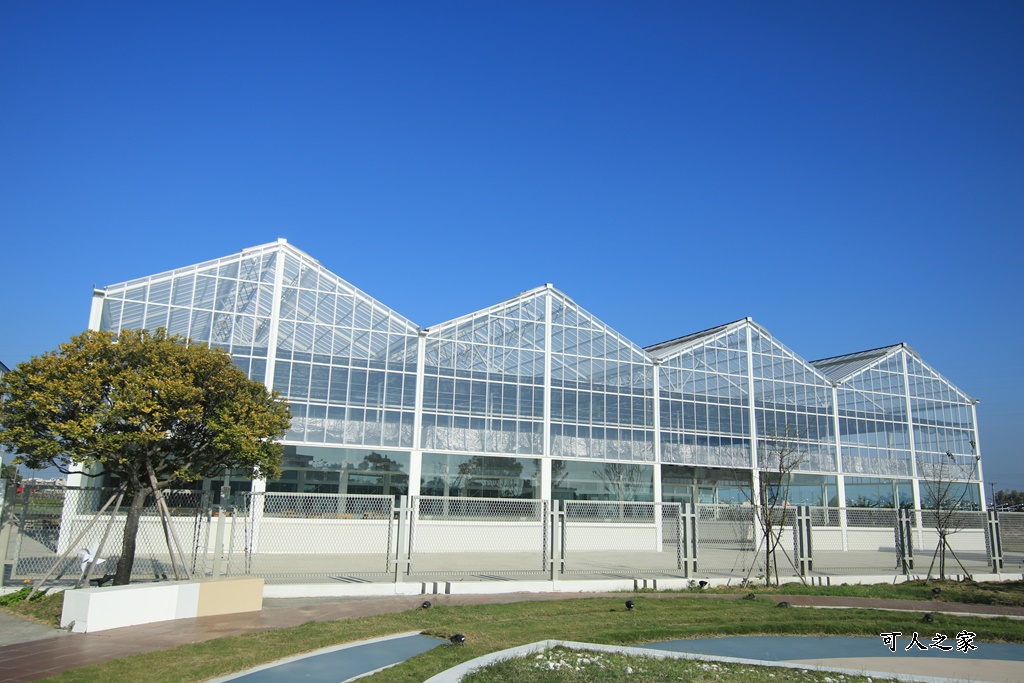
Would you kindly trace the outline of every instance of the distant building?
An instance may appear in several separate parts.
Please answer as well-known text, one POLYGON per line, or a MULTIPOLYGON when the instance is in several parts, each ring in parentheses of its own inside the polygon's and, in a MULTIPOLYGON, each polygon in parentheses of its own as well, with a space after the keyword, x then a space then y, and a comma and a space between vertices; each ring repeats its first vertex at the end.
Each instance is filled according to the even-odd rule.
MULTIPOLYGON (((749 317, 642 349, 549 284, 451 321, 424 329, 338 277, 309 255, 281 240, 215 260, 95 290, 90 326, 107 331, 157 327, 226 349, 249 376, 279 391, 289 401, 294 417, 286 437, 284 470, 281 479, 251 482, 242 472, 227 477, 233 492, 249 490, 716 503, 746 503, 755 481, 772 476, 772 457, 781 440, 802 454, 789 496, 793 504, 884 507, 928 505, 928 478, 937 475, 958 480, 960 505, 983 506, 975 401, 932 368, 905 343, 808 362, 749 317)), ((225 481, 212 481, 204 486, 217 493, 225 481)), ((430 295, 427 277, 417 295, 430 295)))

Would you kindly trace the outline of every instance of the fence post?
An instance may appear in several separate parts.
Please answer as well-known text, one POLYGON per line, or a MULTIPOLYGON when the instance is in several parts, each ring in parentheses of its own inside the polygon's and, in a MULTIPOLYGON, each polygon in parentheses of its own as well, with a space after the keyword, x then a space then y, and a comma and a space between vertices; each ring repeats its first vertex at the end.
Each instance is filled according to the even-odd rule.
POLYGON ((689 578, 696 574, 698 563, 698 542, 697 531, 698 527, 696 510, 694 503, 682 503, 680 507, 680 513, 678 542, 681 553, 681 567, 684 577, 689 578))
POLYGON ((557 581, 565 571, 565 527, 566 521, 563 501, 552 499, 550 513, 550 531, 551 544, 549 577, 552 582, 557 581))
POLYGON ((904 508, 900 508, 897 513, 896 542, 897 557, 900 564, 900 568, 903 574, 908 575, 914 568, 914 555, 913 550, 914 546, 912 533, 913 531, 913 520, 911 516, 911 510, 904 508))
POLYGON ((212 575, 213 580, 221 577, 222 566, 224 559, 224 548, 225 526, 226 516, 224 506, 222 505, 218 507, 217 516, 217 525, 215 535, 214 560, 212 575))
POLYGON ((9 518, 6 492, 7 488, 8 480, 0 477, 0 589, 4 586, 7 564, 8 560, 7 555, 10 533, 10 522, 9 518))
POLYGON ((794 528, 794 552, 797 560, 798 570, 801 576, 805 576, 813 570, 812 528, 810 510, 810 506, 798 504, 797 509, 796 524, 794 528))
POLYGON ((988 533, 988 542, 991 566, 994 573, 1000 574, 1003 567, 1003 557, 1001 541, 1001 532, 999 519, 997 509, 989 509, 987 513, 988 533))
POLYGON ((412 535, 410 529, 412 518, 412 509, 418 497, 404 495, 399 497, 399 505, 397 510, 398 522, 395 545, 395 558, 394 583, 402 583, 404 574, 411 574, 412 555, 411 548, 412 535))

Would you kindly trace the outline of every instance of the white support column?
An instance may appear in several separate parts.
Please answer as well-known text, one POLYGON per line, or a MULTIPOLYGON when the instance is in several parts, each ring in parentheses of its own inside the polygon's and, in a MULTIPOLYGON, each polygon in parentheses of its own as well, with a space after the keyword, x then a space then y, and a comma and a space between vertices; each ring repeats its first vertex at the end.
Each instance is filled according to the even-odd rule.
POLYGON ((105 298, 105 290, 94 288, 88 330, 99 331, 102 318, 102 311, 105 298))
MULTIPOLYGON (((284 261, 285 257, 284 250, 279 246, 275 261, 274 284, 269 331, 268 336, 267 358, 264 383, 269 390, 273 390, 276 365, 276 350, 279 331, 280 311, 283 290, 284 268, 284 261)), ((262 492, 266 490, 266 480, 253 478, 251 492, 262 492)), ((285 240, 278 239, 279 245, 286 244, 285 240)))
MULTIPOLYGON (((845 471, 842 457, 840 423, 838 413, 838 390, 837 385, 833 384, 832 393, 834 441, 836 450, 837 490, 838 505, 840 509, 840 520, 842 547, 844 552, 849 550, 848 541, 848 525, 845 486, 845 471)), ((826 499, 826 508, 828 503, 826 499)))
POLYGON ((285 252, 283 248, 284 240, 279 240, 279 247, 275 261, 274 284, 270 322, 268 337, 267 359, 264 384, 272 391, 274 383, 276 366, 276 352, 279 333, 280 313, 283 291, 285 252))
POLYGON ((543 436, 541 476, 541 499, 550 501, 552 497, 551 456, 551 405, 552 383, 552 350, 553 346, 552 337, 552 285, 547 284, 545 298, 544 333, 544 373, 543 396, 543 436))
MULTIPOLYGON (((914 423, 909 386, 909 374, 907 365, 906 350, 901 354, 904 382, 904 394, 908 433, 908 443, 910 451, 912 480, 913 501, 918 535, 917 542, 920 548, 923 543, 923 518, 921 512, 921 501, 919 475, 916 456, 916 446, 914 434, 914 423)), ((899 507, 898 499, 895 504, 899 507)))
POLYGON ((973 448, 976 459, 976 475, 978 480, 981 508, 982 511, 988 511, 984 487, 984 480, 982 471, 981 452, 981 447, 978 427, 976 406, 979 401, 976 398, 971 405, 972 426, 973 438, 973 448))
POLYGON ((408 487, 408 496, 420 496, 422 473, 422 450, 416 449, 410 452, 409 482, 408 487))
POLYGON ((660 438, 661 434, 660 415, 660 360, 656 359, 652 367, 653 381, 653 397, 652 401, 654 442, 653 441, 654 461, 653 494, 655 502, 662 502, 663 498, 662 485, 662 475, 661 468, 662 464, 660 438))
POLYGON ((755 511, 753 515, 754 539, 760 539, 762 532, 761 526, 756 511, 760 505, 760 477, 757 438, 758 434, 756 421, 755 392, 753 369, 753 354, 751 329, 749 325, 745 328, 746 332, 747 380, 748 384, 748 419, 750 427, 751 467, 751 501, 755 511))
POLYGON ((420 330, 417 342, 416 383, 414 403, 413 449, 417 450, 422 449, 422 429, 425 355, 427 330, 420 330))
POLYGON ((411 503, 414 496, 419 496, 421 491, 423 446, 422 441, 423 407, 424 395, 426 342, 428 334, 427 330, 420 329, 418 334, 417 343, 416 370, 416 385, 414 399, 413 447, 410 453, 410 461, 408 495, 411 503))

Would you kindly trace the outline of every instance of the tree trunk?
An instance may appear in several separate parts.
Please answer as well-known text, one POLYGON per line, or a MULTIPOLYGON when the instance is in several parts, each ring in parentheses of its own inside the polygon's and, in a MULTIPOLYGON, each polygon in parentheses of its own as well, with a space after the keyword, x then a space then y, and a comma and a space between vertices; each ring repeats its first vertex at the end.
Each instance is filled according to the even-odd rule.
POLYGON ((113 585, 128 585, 130 581, 136 548, 136 539, 141 515, 147 497, 150 492, 149 488, 135 489, 131 504, 128 509, 126 521, 123 534, 122 549, 113 585))

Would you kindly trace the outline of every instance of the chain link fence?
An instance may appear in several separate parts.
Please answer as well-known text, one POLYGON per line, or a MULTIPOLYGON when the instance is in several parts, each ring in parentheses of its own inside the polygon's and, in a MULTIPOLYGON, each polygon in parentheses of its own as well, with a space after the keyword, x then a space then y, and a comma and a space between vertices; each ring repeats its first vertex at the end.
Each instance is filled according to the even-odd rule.
POLYGON ((697 573, 702 576, 723 576, 740 578, 753 577, 764 573, 763 562, 759 561, 762 555, 757 552, 760 538, 756 533, 754 509, 748 505, 697 505, 697 573))
POLYGON ((609 577, 627 578, 642 574, 683 576, 681 505, 676 503, 662 503, 594 501, 563 501, 564 513, 562 517, 562 555, 565 573, 596 574, 609 577))
POLYGON ((269 578, 306 577, 323 577, 339 581, 358 582, 372 576, 388 574, 392 570, 391 558, 395 546, 394 497, 383 495, 254 492, 243 494, 241 505, 234 510, 230 518, 230 538, 225 565, 228 573, 241 573, 269 578))
POLYGON ((446 575, 468 574, 487 579, 503 579, 519 575, 539 575, 547 569, 550 549, 549 502, 540 500, 491 498, 460 498, 428 496, 411 497, 411 518, 409 534, 409 574, 418 578, 442 578, 446 575))
MULTIPOLYGON (((86 560, 98 556, 92 578, 99 579, 114 574, 119 563, 124 529, 130 499, 126 495, 115 515, 116 489, 28 485, 9 489, 4 498, 4 524, 0 534, 0 548, 5 550, 5 581, 41 580, 64 555, 53 576, 55 580, 78 580, 87 569, 86 560), (97 512, 109 502, 107 509, 97 517, 97 512)), ((211 551, 209 529, 209 496, 197 491, 164 491, 164 497, 170 512, 169 530, 177 539, 185 556, 183 560, 191 572, 203 574, 211 551)), ((146 501, 139 522, 132 580, 175 578, 163 524, 154 499, 151 495, 146 501)))
MULTIPOLYGON (((623 578, 657 577, 760 579, 767 575, 762 526, 751 505, 686 505, 670 503, 541 500, 415 496, 398 503, 392 496, 262 492, 241 494, 237 507, 214 508, 209 495, 194 491, 166 491, 171 526, 188 567, 196 576, 258 576, 273 581, 314 580, 353 582, 403 580, 435 581, 453 577, 504 580, 580 575, 623 578)), ((936 523, 947 530, 946 576, 992 572, 990 529, 984 512, 956 511, 938 519, 932 511, 907 510, 901 533, 897 509, 831 507, 775 509, 772 525, 781 538, 776 555, 780 576, 839 577, 902 574, 904 558, 914 560, 907 570, 911 575, 938 575, 936 523), (794 530, 799 514, 802 522, 799 544, 794 530)), ((5 490, 0 538, 5 583, 42 579, 67 550, 68 554, 54 573, 64 583, 77 581, 84 571, 82 557, 102 549, 94 578, 114 573, 118 562, 129 499, 95 516, 115 492, 109 489, 29 485, 5 490)), ((133 580, 174 578, 162 521, 151 498, 140 519, 133 580)), ((1024 512, 999 514, 1005 573, 1024 572, 1024 512)))
POLYGON ((1004 565, 1004 571, 1024 573, 1024 512, 999 512, 999 517, 1004 565))

